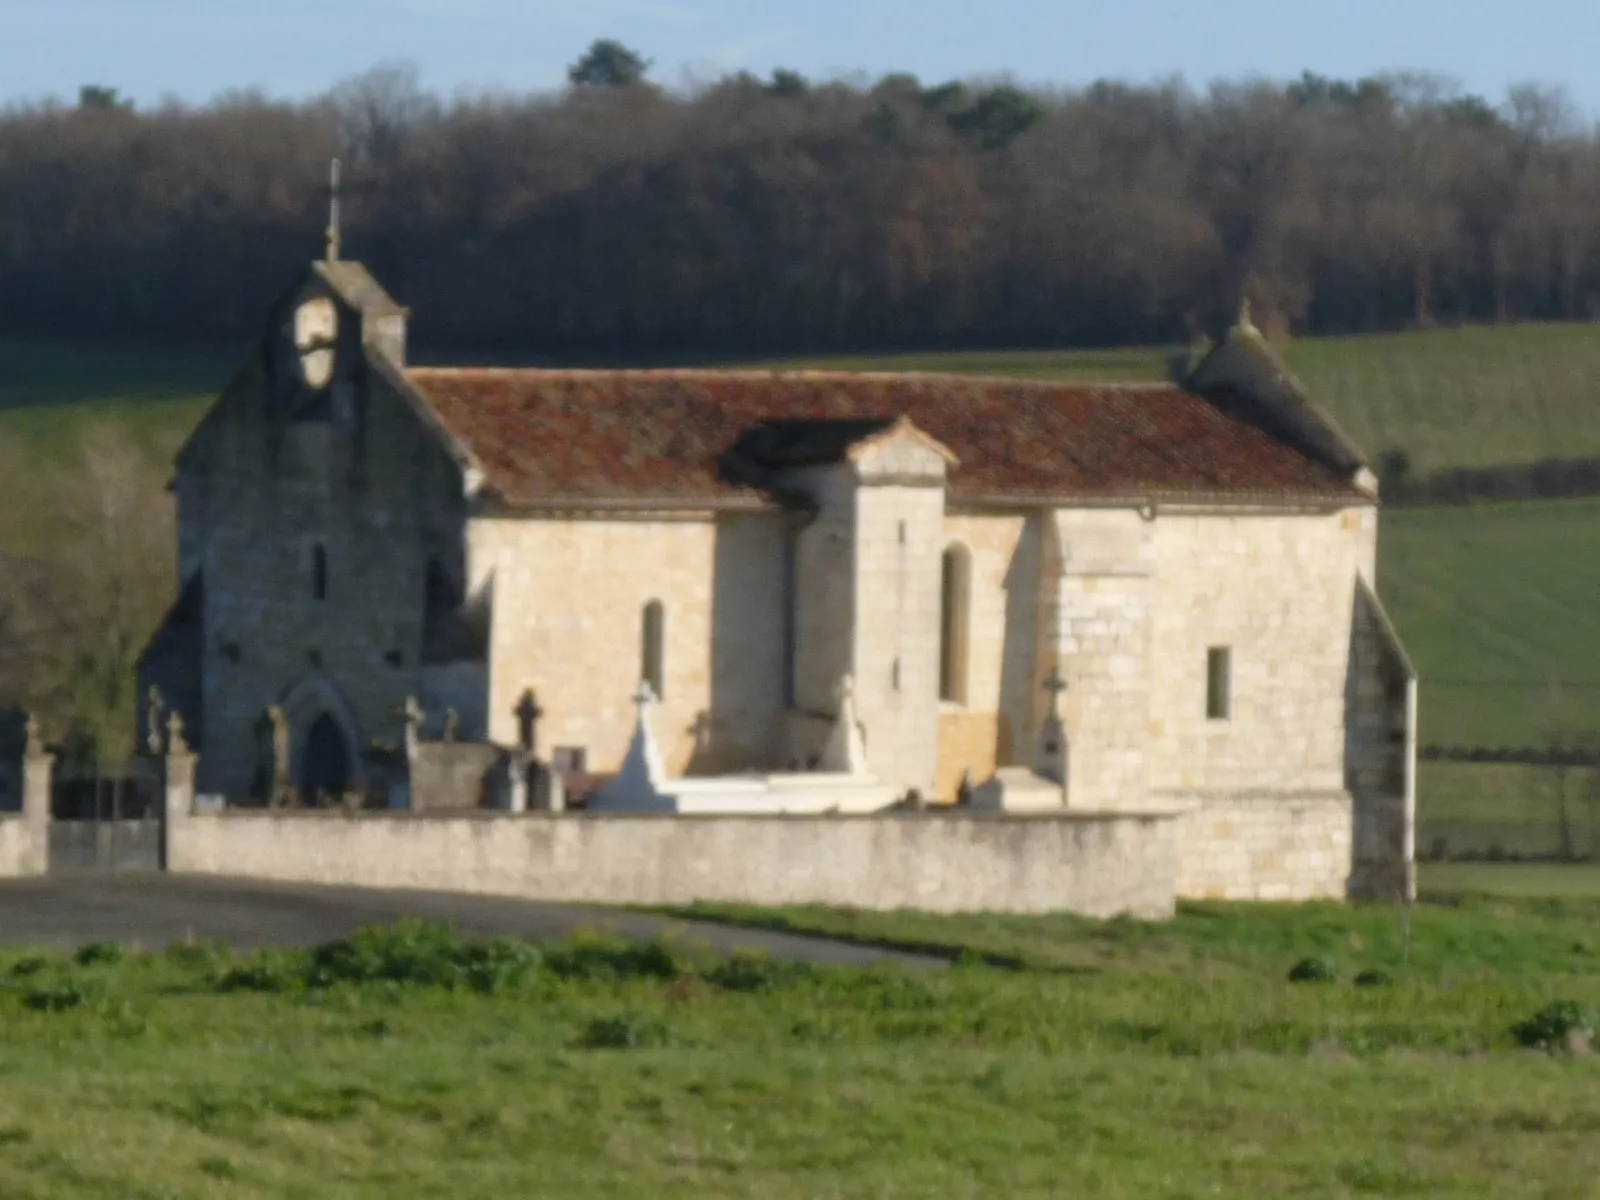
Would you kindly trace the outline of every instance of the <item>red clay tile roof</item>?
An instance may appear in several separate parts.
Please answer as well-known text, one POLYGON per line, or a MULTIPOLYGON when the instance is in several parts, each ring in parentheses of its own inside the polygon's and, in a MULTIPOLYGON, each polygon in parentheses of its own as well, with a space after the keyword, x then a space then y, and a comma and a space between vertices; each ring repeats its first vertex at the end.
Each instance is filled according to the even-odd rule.
POLYGON ((814 420, 872 424, 903 416, 957 455, 948 482, 951 497, 1224 497, 1237 499, 1364 498, 1342 473, 1305 456, 1198 397, 1171 385, 1072 384, 916 374, 772 373, 768 372, 413 369, 406 376, 451 433, 482 464, 489 489, 508 504, 609 499, 684 502, 759 495, 722 477, 722 457, 746 432, 763 423, 814 420))

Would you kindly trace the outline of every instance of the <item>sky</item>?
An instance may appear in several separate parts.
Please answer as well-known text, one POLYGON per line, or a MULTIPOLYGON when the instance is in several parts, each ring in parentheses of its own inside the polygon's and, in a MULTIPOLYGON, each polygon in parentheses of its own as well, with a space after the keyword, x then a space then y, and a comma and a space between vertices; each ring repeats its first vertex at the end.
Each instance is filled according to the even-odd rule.
POLYGON ((1296 78, 1303 68, 1342 79, 1404 68, 1439 73, 1496 102, 1514 84, 1529 81, 1564 87, 1583 116, 1600 115, 1600 74, 1592 65, 1600 37, 1598 0, 1033 0, 0 0, 0 103, 74 99, 82 83, 114 87, 144 107, 172 98, 200 104, 228 90, 255 89, 277 98, 306 98, 379 64, 414 64, 426 89, 442 94, 544 91, 562 86, 566 69, 596 37, 614 37, 655 61, 651 78, 674 87, 743 69, 764 75, 780 65, 815 78, 908 71, 927 82, 1004 77, 1029 85, 1082 85, 1101 77, 1141 83, 1180 75, 1199 87, 1213 79, 1296 78))

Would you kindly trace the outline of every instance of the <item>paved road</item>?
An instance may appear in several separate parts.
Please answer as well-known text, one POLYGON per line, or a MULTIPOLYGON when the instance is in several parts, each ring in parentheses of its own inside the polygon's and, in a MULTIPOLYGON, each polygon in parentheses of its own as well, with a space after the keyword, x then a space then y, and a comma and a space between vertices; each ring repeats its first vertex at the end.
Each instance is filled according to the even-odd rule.
POLYGON ((342 937, 361 927, 411 917, 451 922, 468 934, 517 934, 535 940, 557 939, 588 928, 630 937, 675 936, 725 952, 760 950, 782 958, 828 964, 887 962, 924 967, 945 966, 943 960, 818 939, 673 920, 607 909, 547 904, 495 897, 320 887, 156 874, 87 874, 0 881, 0 944, 71 948, 95 940, 114 940, 135 946, 160 947, 189 938, 221 939, 241 948, 275 945, 310 945, 342 937))

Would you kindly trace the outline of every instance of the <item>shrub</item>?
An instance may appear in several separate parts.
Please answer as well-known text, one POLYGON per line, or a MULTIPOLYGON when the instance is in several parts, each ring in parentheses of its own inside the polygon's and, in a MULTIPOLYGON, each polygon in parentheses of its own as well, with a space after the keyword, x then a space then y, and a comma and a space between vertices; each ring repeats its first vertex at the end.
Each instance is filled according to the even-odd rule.
POLYGON ((1555 1049, 1565 1044, 1571 1035, 1578 1034, 1589 1040, 1595 1036, 1597 1019, 1594 1011, 1573 1001, 1559 1001, 1549 1005, 1533 1016, 1513 1027, 1512 1031, 1520 1045, 1534 1048, 1555 1049))
POLYGON ((360 984, 377 982, 451 988, 466 987, 489 995, 521 983, 538 968, 543 958, 536 947, 512 938, 470 939, 447 926, 419 921, 404 921, 390 927, 363 929, 347 939, 328 943, 313 950, 306 968, 306 982, 312 987, 327 987, 342 983, 360 984))
POLYGON ((97 941, 82 946, 75 954, 75 961, 80 965, 86 966, 101 965, 113 965, 120 962, 126 957, 127 949, 119 943, 114 941, 97 941))
POLYGON ((25 978, 38 974, 49 966, 50 960, 43 956, 37 955, 30 955, 18 960, 12 967, 10 971, 11 976, 15 978, 25 978))
POLYGON ((468 987, 483 994, 492 995, 521 985, 542 964, 542 955, 538 949, 528 943, 508 938, 496 938, 469 943, 464 956, 465 983, 468 987))
POLYGON ((280 956, 260 955, 223 973, 216 981, 216 989, 221 992, 247 991, 262 992, 282 992, 292 989, 299 981, 302 974, 293 960, 280 956))
POLYGON ((659 941, 629 942, 590 934, 578 936, 564 945, 550 949, 545 956, 545 964, 553 974, 565 980, 610 982, 639 979, 672 980, 686 973, 685 966, 667 945, 659 941))
POLYGON ((1288 981, 1295 983, 1320 983, 1333 981, 1337 974, 1334 964, 1326 958, 1311 957, 1303 959, 1293 965, 1288 974, 1288 981))
POLYGON ((745 952, 737 954, 714 965, 702 973, 706 981, 725 990, 749 993, 763 993, 778 988, 793 986, 812 977, 814 971, 809 964, 774 959, 769 955, 745 952))
POLYGON ((1375 968, 1368 968, 1355 975, 1354 982, 1357 987, 1370 987, 1387 986, 1392 982, 1391 978, 1385 971, 1375 968))
POLYGON ((232 960, 234 953, 231 947, 220 941, 202 940, 198 941, 173 943, 163 952, 167 961, 177 966, 209 972, 219 971, 222 967, 232 960))
POLYGON ((89 996, 85 991, 72 984, 64 984, 60 986, 32 988, 24 997, 24 1002, 27 1007, 36 1011, 49 1012, 61 1012, 80 1007, 88 1002, 89 996))
POLYGON ((658 1018, 634 1013, 625 1013, 612 1017, 595 1019, 589 1022, 580 1038, 580 1046, 587 1049, 639 1049, 666 1045, 673 1040, 670 1030, 666 1023, 658 1018))

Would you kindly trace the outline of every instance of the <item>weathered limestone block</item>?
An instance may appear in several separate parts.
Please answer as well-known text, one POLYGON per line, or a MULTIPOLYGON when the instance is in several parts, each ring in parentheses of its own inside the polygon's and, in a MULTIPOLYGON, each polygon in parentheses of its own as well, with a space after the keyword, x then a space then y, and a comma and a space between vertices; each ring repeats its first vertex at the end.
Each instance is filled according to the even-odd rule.
POLYGON ((492 797, 491 780, 507 758, 507 753, 499 747, 485 743, 457 742, 426 742, 418 745, 410 764, 410 805, 413 810, 422 811, 487 807, 492 797))
POLYGON ((1342 899, 1348 894, 1351 877, 1353 823, 1351 799, 1346 792, 1274 794, 1210 794, 1157 797, 1187 811, 1180 837, 1180 862, 1177 885, 1179 898, 1225 900, 1287 900, 1342 899))

